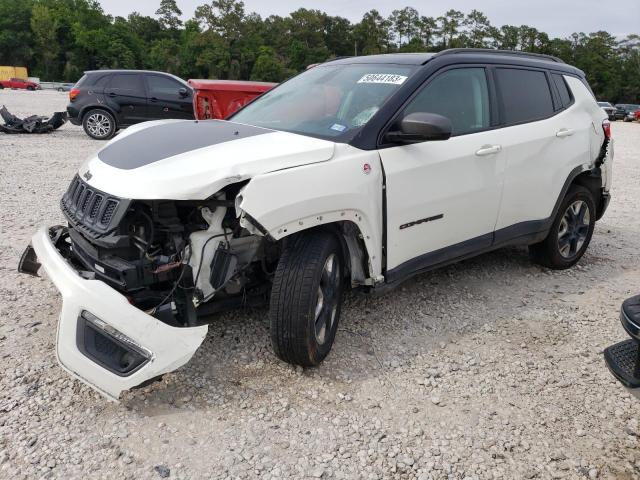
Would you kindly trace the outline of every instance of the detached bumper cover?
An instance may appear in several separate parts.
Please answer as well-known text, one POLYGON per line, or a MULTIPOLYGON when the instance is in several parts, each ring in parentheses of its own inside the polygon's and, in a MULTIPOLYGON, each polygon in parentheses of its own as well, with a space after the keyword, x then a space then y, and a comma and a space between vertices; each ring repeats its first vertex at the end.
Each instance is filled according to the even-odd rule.
POLYGON ((63 302, 57 330, 57 357, 60 364, 65 370, 111 399, 117 400, 121 392, 141 384, 160 375, 174 370, 187 363, 204 340, 208 327, 179 328, 170 326, 143 312, 129 303, 125 297, 101 281, 82 278, 57 250, 50 238, 48 228, 42 226, 32 238, 32 244, 38 259, 61 294, 63 302), (116 368, 99 355, 106 350, 96 353, 86 348, 87 318, 91 319, 91 327, 98 332, 98 341, 107 341, 106 349, 113 348, 113 343, 136 354, 141 353, 145 356, 135 368, 116 368))

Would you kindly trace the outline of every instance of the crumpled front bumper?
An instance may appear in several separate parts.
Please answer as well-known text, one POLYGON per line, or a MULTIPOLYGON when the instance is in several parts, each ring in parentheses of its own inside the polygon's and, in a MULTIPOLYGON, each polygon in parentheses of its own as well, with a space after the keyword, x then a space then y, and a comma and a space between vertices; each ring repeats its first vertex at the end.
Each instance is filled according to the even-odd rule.
POLYGON ((32 238, 32 245, 37 255, 37 261, 42 264, 49 277, 61 293, 63 301, 57 331, 57 357, 61 366, 68 372, 111 399, 117 400, 121 392, 139 385, 160 375, 174 370, 187 363, 204 340, 208 326, 180 328, 167 325, 130 304, 126 298, 102 281, 83 278, 61 254, 53 243, 47 227, 41 227, 32 238), (119 372, 100 362, 100 355, 109 354, 116 348, 130 349, 134 355, 144 355, 144 361, 129 372, 119 372), (95 348, 85 349, 86 332, 99 331, 97 346, 102 353, 93 358, 87 351, 95 353, 95 348), (92 319, 91 330, 86 330, 87 318, 92 319), (113 345, 104 342, 104 338, 113 339, 113 345))

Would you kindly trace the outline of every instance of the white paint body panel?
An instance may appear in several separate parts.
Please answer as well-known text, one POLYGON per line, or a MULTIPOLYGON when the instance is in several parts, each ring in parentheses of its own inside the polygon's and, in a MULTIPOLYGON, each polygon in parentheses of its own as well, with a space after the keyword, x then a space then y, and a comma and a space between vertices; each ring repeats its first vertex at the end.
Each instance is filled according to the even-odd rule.
POLYGON ((500 145, 504 139, 499 129, 451 138, 445 141, 436 141, 388 148, 380 151, 387 179, 387 231, 388 247, 387 268, 392 269, 417 256, 493 232, 499 208, 505 165, 505 156, 503 151, 484 156, 477 156, 475 152, 485 145, 500 145), (443 214, 443 218, 401 229, 400 225, 443 214))
POLYGON ((57 333, 57 357, 61 366, 71 374, 109 398, 116 400, 121 392, 136 386, 149 379, 174 370, 187 363, 205 338, 208 327, 178 328, 170 326, 150 316, 130 304, 127 299, 103 282, 98 280, 88 280, 81 278, 58 252, 51 242, 47 228, 41 227, 32 238, 32 244, 51 281, 55 284, 62 296, 62 308, 59 319, 57 333), (127 377, 119 376, 102 367, 84 355, 76 345, 76 333, 78 317, 83 310, 88 311, 153 353, 152 360, 127 377))
MULTIPOLYGON (((576 77, 564 76, 575 97, 575 103, 569 108, 550 118, 534 122, 507 127, 499 130, 507 162, 503 196, 496 229, 507 227, 525 221, 547 219, 551 214, 565 182, 572 170, 581 165, 585 170, 589 168, 597 156, 604 141, 602 122, 606 117, 584 85, 576 77), (572 131, 572 135, 561 137, 555 136, 563 129, 572 131)), ((608 160, 607 167, 612 163, 608 160)))
POLYGON ((345 144, 336 144, 334 157, 330 161, 256 176, 243 190, 240 208, 259 221, 274 239, 279 239, 301 230, 336 221, 351 221, 358 226, 370 257, 370 275, 374 278, 381 275, 382 228, 382 190, 383 178, 378 151, 363 151, 345 144), (369 173, 365 173, 364 164, 369 164, 369 173))
MULTIPOLYGON (((261 174, 307 164, 324 162, 332 158, 335 144, 332 142, 290 133, 273 131, 269 133, 216 144, 190 151, 157 161, 141 167, 128 170, 113 167, 101 161, 97 155, 84 163, 80 170, 81 175, 89 169, 91 177, 88 183, 93 187, 116 196, 143 200, 148 199, 193 200, 208 198, 225 186, 261 174)), ((157 124, 160 122, 146 122, 137 131, 157 124)), ((126 135, 135 134, 127 129, 126 135)), ((117 136, 112 142, 125 137, 117 136)), ((164 122, 177 123, 173 120, 164 122)))

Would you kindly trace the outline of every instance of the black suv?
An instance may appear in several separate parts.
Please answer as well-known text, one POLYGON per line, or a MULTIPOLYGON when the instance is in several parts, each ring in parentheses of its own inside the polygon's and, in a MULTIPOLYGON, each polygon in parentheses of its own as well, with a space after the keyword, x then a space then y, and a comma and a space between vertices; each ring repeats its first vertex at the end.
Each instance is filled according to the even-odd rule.
POLYGON ((616 104, 615 107, 616 108, 615 117, 616 120, 633 121, 633 114, 636 110, 640 110, 640 105, 634 104, 616 104))
POLYGON ((69 93, 70 102, 66 108, 71 122, 76 125, 82 125, 86 133, 92 138, 102 140, 110 138, 121 128, 145 121, 170 118, 185 119, 193 119, 192 88, 183 80, 170 74, 151 71, 123 70, 100 70, 86 72, 69 93))

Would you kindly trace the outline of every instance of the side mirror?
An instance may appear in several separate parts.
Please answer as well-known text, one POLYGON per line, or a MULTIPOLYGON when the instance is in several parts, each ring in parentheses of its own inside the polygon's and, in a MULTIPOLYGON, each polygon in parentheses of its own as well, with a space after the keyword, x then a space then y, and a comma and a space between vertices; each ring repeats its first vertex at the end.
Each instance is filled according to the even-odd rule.
POLYGON ((418 143, 426 141, 440 141, 449 139, 452 133, 452 125, 450 120, 446 117, 437 114, 422 112, 416 112, 407 115, 401 119, 398 125, 399 130, 390 131, 384 136, 385 140, 391 143, 404 144, 409 144, 418 143))
POLYGON ((189 90, 185 87, 181 87, 178 92, 181 97, 187 97, 189 94, 189 90))

